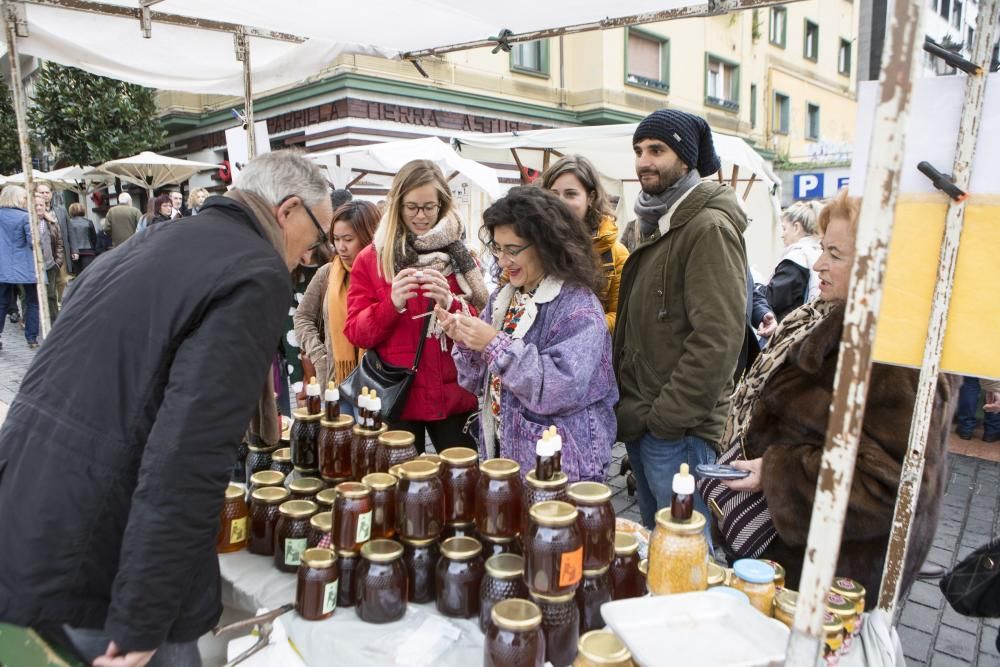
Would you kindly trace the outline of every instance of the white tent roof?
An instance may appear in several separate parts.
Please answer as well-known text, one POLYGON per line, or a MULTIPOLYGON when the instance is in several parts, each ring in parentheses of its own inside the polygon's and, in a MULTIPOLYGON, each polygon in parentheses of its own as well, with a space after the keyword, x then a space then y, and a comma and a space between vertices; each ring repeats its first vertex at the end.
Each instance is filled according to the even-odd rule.
MULTIPOLYGON (((457 171, 494 199, 502 195, 503 189, 498 180, 495 170, 469 159, 459 156, 452 147, 435 137, 391 142, 338 149, 308 155, 313 159, 325 166, 336 186, 342 188, 363 172, 395 173, 408 162, 415 159, 431 160, 438 165, 447 177, 457 171)), ((387 183, 391 181, 391 177, 380 176, 387 183)), ((377 180, 380 175, 375 175, 367 180, 377 180)))
MULTIPOLYGON (((511 0, 501 3, 436 0, 421 3, 410 0, 379 0, 365 4, 311 0, 211 0, 163 0, 154 4, 151 37, 144 39, 138 18, 139 0, 103 0, 98 4, 123 9, 122 16, 98 15, 55 6, 59 0, 47 0, 45 5, 25 3, 29 36, 18 40, 20 52, 107 76, 161 89, 242 95, 242 64, 236 60, 232 33, 157 22, 157 13, 242 25, 304 38, 302 43, 249 36, 254 89, 265 90, 301 81, 317 74, 341 53, 350 52, 394 57, 404 52, 486 39, 506 28, 516 33, 589 23, 609 18, 609 4, 604 0, 553 0, 542 4, 534 0, 511 0)), ((613 8, 614 16, 639 15, 691 6, 690 0, 630 0, 613 8)))
POLYGON ((164 185, 184 182, 197 172, 219 168, 217 164, 197 162, 160 155, 149 151, 145 151, 134 156, 108 161, 98 167, 96 171, 118 177, 123 180, 154 190, 164 185))

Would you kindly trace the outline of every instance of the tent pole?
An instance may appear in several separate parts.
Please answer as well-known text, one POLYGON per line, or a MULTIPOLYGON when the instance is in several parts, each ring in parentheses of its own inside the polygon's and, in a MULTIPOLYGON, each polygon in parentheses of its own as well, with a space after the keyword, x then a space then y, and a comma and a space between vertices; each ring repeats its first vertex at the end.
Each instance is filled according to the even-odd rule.
POLYGON ((238 61, 242 62, 244 99, 244 108, 248 146, 248 159, 253 159, 256 155, 256 149, 254 119, 252 91, 252 80, 249 43, 246 32, 242 28, 238 28, 234 35, 236 57, 238 61))
MULTIPOLYGON (((948 314, 967 201, 951 199, 948 210, 929 325, 909 436, 908 449, 902 471, 879 596, 879 607, 892 617, 898 601, 900 580, 907 555, 911 521, 917 507, 925 460, 925 451, 935 399, 948 314)), ((984 66, 978 75, 967 76, 964 102, 958 133, 958 142, 952 173, 955 187, 967 192, 971 176, 971 169, 981 125, 982 111, 991 49, 996 40, 1000 18, 1000 0, 983 0, 980 6, 971 61, 984 66)))
POLYGON ((50 315, 48 305, 48 292, 39 230, 40 222, 34 204, 34 184, 28 126, 26 116, 26 102, 17 47, 17 36, 27 36, 27 22, 22 14, 23 8, 14 3, 2 0, 2 5, 9 64, 10 62, 12 100, 16 118, 25 190, 27 191, 27 209, 31 231, 32 246, 37 282, 40 334, 42 341, 47 337, 50 326, 50 315), (24 23, 20 26, 19 19, 24 23))
POLYGON ((819 472, 800 584, 799 596, 786 661, 788 667, 814 667, 821 652, 826 596, 835 575, 869 386, 873 344, 877 327, 888 248, 894 220, 904 145, 906 123, 915 79, 920 64, 919 53, 923 43, 922 20, 925 0, 897 0, 893 7, 883 55, 866 178, 864 184, 856 242, 856 251, 849 284, 843 331, 824 450, 819 472))

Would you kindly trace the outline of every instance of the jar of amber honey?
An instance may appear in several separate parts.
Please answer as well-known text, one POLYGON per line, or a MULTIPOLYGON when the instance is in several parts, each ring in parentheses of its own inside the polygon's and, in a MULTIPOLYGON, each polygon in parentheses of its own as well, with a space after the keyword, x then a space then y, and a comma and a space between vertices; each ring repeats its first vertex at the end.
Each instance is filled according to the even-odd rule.
POLYGON ((481 537, 493 539, 507 539, 517 537, 521 531, 523 495, 519 464, 511 459, 497 458, 485 461, 480 464, 480 476, 477 484, 476 499, 476 521, 478 531, 481 537))
POLYGON ((373 472, 377 472, 375 459, 378 445, 378 437, 388 429, 384 424, 379 430, 369 430, 356 425, 352 430, 351 459, 352 479, 360 481, 365 476, 373 472))
POLYGON ((378 437, 375 456, 375 472, 387 473, 392 466, 404 463, 416 459, 418 454, 415 445, 415 436, 408 431, 396 430, 384 432, 378 437))
POLYGON ((557 501, 548 501, 534 505, 529 512, 529 526, 524 538, 525 560, 525 582, 531 592, 542 595, 557 596, 574 593, 580 581, 583 571, 583 545, 577 522, 578 510, 568 503, 557 501))
POLYGON ((337 558, 334 552, 325 548, 311 548, 305 550, 302 555, 297 577, 296 602, 296 610, 303 619, 311 621, 326 619, 333 615, 337 605, 339 574, 337 558))
POLYGON ((301 477, 294 480, 287 485, 293 499, 314 501, 316 494, 325 489, 325 483, 321 479, 314 477, 301 477))
POLYGON ((774 584, 774 568, 760 560, 750 559, 739 559, 733 565, 734 578, 731 583, 734 588, 745 593, 750 600, 750 604, 766 616, 773 616, 774 599, 776 591, 774 584))
POLYGON ((546 659, 545 641, 542 629, 542 613, 537 604, 524 599, 508 599, 497 603, 491 610, 489 624, 485 633, 484 652, 484 667, 544 667, 546 659))
POLYGON ((310 518, 310 530, 307 543, 307 548, 315 548, 317 547, 329 549, 332 545, 331 533, 332 531, 333 517, 333 512, 318 512, 310 518))
POLYGON ((579 513, 578 523, 584 547, 584 561, 583 565, 585 570, 596 570, 609 566, 614 557, 615 549, 615 515, 611 502, 611 491, 605 484, 585 481, 570 485, 567 492, 571 502, 575 505, 579 513))
POLYGON ((318 492, 313 500, 318 506, 320 512, 333 511, 336 497, 336 491, 335 487, 328 487, 318 492))
POLYGON ((645 592, 645 582, 638 569, 639 559, 638 551, 639 543, 634 534, 618 531, 615 537, 615 555, 610 568, 610 573, 612 584, 613 600, 644 596, 645 592))
POLYGON ((433 539, 412 541, 402 539, 403 549, 403 561, 407 571, 407 594, 409 602, 418 603, 427 603, 435 600, 436 592, 436 568, 441 555, 437 540, 433 539))
POLYGON ((289 447, 283 447, 274 451, 271 455, 271 461, 270 470, 281 472, 285 476, 291 473, 294 467, 291 458, 291 451, 289 447))
POLYGON ((302 554, 308 546, 308 536, 310 528, 309 520, 317 511, 317 505, 311 501, 297 500, 289 500, 279 505, 279 514, 275 528, 275 538, 274 561, 276 568, 282 571, 292 573, 296 572, 299 566, 302 554))
POLYGON ((653 596, 707 590, 708 545, 704 535, 705 517, 698 512, 692 512, 692 519, 685 521, 673 521, 669 505, 656 513, 656 525, 650 540, 647 585, 653 596))
POLYGON ((358 551, 371 537, 373 511, 371 489, 365 484, 358 482, 344 482, 335 487, 337 493, 334 503, 334 524, 332 533, 334 546, 340 551, 358 551))
POLYGON ((439 537, 443 528, 445 507, 443 488, 438 472, 438 466, 430 461, 415 460, 403 463, 400 469, 402 477, 396 485, 396 528, 398 535, 407 540, 418 540, 435 539, 439 537))
POLYGON ((244 490, 240 487, 230 483, 225 492, 225 499, 221 514, 221 523, 220 530, 217 536, 217 553, 228 553, 240 550, 247 546, 248 538, 248 524, 249 510, 244 497, 244 490))
POLYGON ((407 579, 405 567, 402 561, 403 547, 398 543, 391 540, 380 539, 367 542, 361 549, 361 560, 355 576, 355 597, 356 611, 361 620, 371 623, 386 623, 398 620, 406 613, 407 579))
POLYGON ((540 502, 552 500, 569 501, 567 492, 568 480, 567 476, 560 471, 554 472, 549 480, 538 480, 535 471, 531 470, 526 475, 523 482, 522 526, 526 527, 529 523, 528 513, 531 507, 540 502))
POLYGON ((290 433, 290 445, 292 460, 294 467, 310 470, 318 470, 317 447, 320 425, 321 414, 309 414, 307 410, 303 408, 293 409, 294 420, 290 433))
POLYGON ((340 608, 353 607, 355 603, 355 596, 354 577, 361 559, 359 552, 337 551, 338 560, 338 564, 340 572, 337 603, 340 608))
POLYGON ((267 487, 283 486, 285 475, 279 472, 272 470, 263 470, 253 474, 247 486, 247 492, 246 497, 248 502, 253 492, 257 489, 267 487))
POLYGON ((631 653, 622 641, 611 632, 603 630, 588 631, 579 639, 577 659, 573 662, 573 667, 632 667, 633 665, 631 653))
POLYGON ((254 473, 271 468, 272 460, 272 454, 279 448, 276 446, 269 446, 258 440, 248 443, 248 451, 245 462, 245 479, 250 479, 254 473))
POLYGON ((601 614, 601 605, 614 599, 609 565, 599 570, 585 570, 579 586, 576 592, 576 601, 579 609, 581 625, 580 630, 582 634, 595 630, 603 629, 606 625, 601 614))
POLYGON ((518 598, 527 599, 528 591, 523 579, 524 569, 524 561, 522 556, 511 554, 500 554, 487 559, 485 563, 485 572, 480 589, 480 628, 484 633, 487 631, 493 606, 504 600, 518 598))
POLYGON ((334 421, 320 420, 320 429, 317 442, 317 463, 320 475, 323 479, 342 481, 351 479, 352 475, 351 459, 352 429, 354 425, 354 419, 347 415, 342 415, 334 421))
POLYGON ((570 666, 576 657, 580 633, 579 628, 579 612, 575 599, 575 593, 558 596, 539 595, 532 592, 530 597, 538 606, 542 614, 542 626, 546 647, 546 660, 556 666, 570 666))
POLYGON ((283 487, 264 487, 255 490, 252 495, 249 511, 250 526, 248 548, 251 553, 273 557, 275 541, 275 528, 279 512, 279 506, 290 498, 290 492, 283 487))
POLYGON ((485 572, 481 546, 476 539, 465 537, 446 539, 440 546, 441 556, 437 564, 435 581, 436 591, 436 608, 442 615, 463 618, 470 618, 478 614, 480 606, 480 587, 485 572))
POLYGON ((480 540, 484 547, 484 554, 486 549, 486 545, 484 540, 480 538, 476 530, 474 521, 466 523, 446 524, 443 528, 440 538, 442 540, 452 537, 472 537, 480 540))
POLYGON ((475 518, 475 506, 476 488, 479 478, 478 455, 474 449, 459 447, 453 447, 443 450, 440 455, 442 479, 444 487, 445 503, 445 521, 450 524, 474 522, 475 518))
POLYGON ((396 493, 397 477, 387 473, 371 473, 363 478, 362 483, 372 489, 372 503, 373 509, 371 539, 390 538, 395 537, 395 527, 396 493))

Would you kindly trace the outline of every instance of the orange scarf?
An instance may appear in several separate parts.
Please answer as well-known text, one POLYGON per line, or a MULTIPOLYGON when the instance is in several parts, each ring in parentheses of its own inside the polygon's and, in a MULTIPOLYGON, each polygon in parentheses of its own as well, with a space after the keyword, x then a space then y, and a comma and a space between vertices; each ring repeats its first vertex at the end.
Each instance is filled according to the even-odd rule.
POLYGON ((350 275, 350 269, 346 267, 338 255, 331 262, 327 292, 327 316, 326 331, 334 357, 328 361, 331 365, 331 377, 338 386, 351 374, 365 351, 356 347, 344 335, 347 313, 347 299, 350 275))

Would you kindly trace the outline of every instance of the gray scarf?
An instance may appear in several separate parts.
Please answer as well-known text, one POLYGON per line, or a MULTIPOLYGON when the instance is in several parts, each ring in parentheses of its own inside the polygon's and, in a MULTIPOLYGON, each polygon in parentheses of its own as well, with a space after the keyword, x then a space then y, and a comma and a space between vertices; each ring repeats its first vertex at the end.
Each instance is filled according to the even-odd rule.
POLYGON ((659 220, 677 201, 681 196, 700 183, 701 177, 697 170, 691 168, 686 174, 665 190, 658 194, 651 194, 641 191, 634 205, 634 210, 640 225, 640 237, 643 239, 647 238, 657 229, 659 220))

